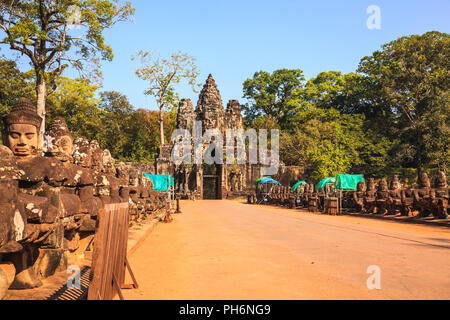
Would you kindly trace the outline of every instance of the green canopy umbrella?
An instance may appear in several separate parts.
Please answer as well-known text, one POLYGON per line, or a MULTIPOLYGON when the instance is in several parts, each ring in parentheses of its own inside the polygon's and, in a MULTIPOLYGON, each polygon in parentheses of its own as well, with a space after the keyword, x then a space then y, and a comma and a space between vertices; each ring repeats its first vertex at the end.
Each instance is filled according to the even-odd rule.
POLYGON ((256 184, 260 183, 263 179, 271 178, 269 177, 261 177, 263 178, 259 178, 259 179, 255 181, 255 185, 256 184))
POLYGON ((306 181, 301 181, 297 183, 292 187, 291 191, 293 191, 293 192, 300 186, 304 184, 308 184, 307 183, 306 181))
POLYGON ((336 181, 337 180, 333 177, 328 178, 322 180, 322 182, 321 180, 317 186, 317 190, 320 190, 325 187, 326 184, 331 183, 335 183, 336 181))
POLYGON ((363 174, 355 175, 339 174, 337 178, 336 185, 336 189, 339 190, 356 190, 357 188, 357 184, 360 182, 364 182, 363 174))

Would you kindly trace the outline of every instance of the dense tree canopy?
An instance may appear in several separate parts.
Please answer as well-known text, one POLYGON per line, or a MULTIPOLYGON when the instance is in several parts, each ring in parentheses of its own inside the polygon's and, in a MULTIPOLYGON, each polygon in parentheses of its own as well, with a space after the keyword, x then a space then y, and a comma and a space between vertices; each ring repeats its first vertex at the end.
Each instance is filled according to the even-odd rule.
POLYGON ((357 71, 346 74, 336 71, 322 72, 305 83, 300 70, 276 70, 271 74, 262 70, 243 83, 243 96, 248 99, 245 110, 247 125, 258 128, 273 128, 275 124, 282 129, 280 152, 281 159, 287 164, 311 167, 313 178, 319 179, 345 172, 362 173, 379 177, 398 172, 404 173, 413 168, 418 170, 437 169, 448 171, 450 158, 450 112, 449 87, 450 81, 449 34, 430 32, 426 34, 400 38, 385 45, 371 56, 362 59, 357 71))
POLYGON ((4 33, 4 38, 0 40, 0 44, 5 44, 12 50, 20 53, 28 58, 36 77, 35 85, 38 114, 45 118, 45 108, 47 96, 56 89, 59 78, 66 67, 71 66, 82 72, 99 71, 97 67, 85 69, 85 64, 91 64, 98 65, 98 59, 111 61, 113 56, 111 47, 106 44, 103 34, 104 30, 110 28, 117 22, 128 20, 134 12, 129 1, 124 4, 117 0, 16 0, 0 0, 0 30, 4 33))

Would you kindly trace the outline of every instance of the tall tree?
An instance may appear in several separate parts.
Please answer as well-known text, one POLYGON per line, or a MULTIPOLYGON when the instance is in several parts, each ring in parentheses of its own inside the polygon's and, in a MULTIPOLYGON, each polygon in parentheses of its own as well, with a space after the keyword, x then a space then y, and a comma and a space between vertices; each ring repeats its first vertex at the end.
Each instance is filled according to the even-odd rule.
POLYGON ((281 69, 275 71, 271 74, 265 71, 260 71, 255 73, 252 79, 247 79, 243 84, 243 97, 250 101, 243 107, 248 123, 261 116, 269 116, 283 128, 286 127, 288 118, 293 114, 295 110, 299 105, 301 99, 301 95, 304 85, 304 78, 302 70, 298 69, 281 69))
POLYGON ((173 54, 168 58, 162 58, 158 55, 145 51, 140 51, 137 55, 132 57, 132 61, 139 57, 142 67, 136 70, 136 75, 141 79, 149 82, 149 86, 145 93, 147 95, 151 95, 155 97, 160 113, 159 119, 160 133, 160 143, 164 146, 164 109, 168 107, 173 106, 178 99, 178 96, 175 90, 175 86, 182 83, 186 83, 191 86, 192 90, 196 93, 199 85, 196 81, 199 74, 195 63, 196 59, 184 53, 178 52, 173 54))
POLYGON ((403 133, 403 139, 414 147, 414 163, 419 172, 429 161, 430 150, 426 149, 433 144, 433 133, 437 126, 441 126, 441 134, 435 137, 440 139, 444 137, 447 141, 437 143, 438 146, 447 146, 447 150, 441 150, 441 152, 448 152, 449 144, 448 128, 449 124, 450 102, 448 93, 450 81, 450 38, 449 34, 434 31, 419 35, 414 35, 397 39, 382 46, 382 50, 374 52, 372 56, 366 57, 361 60, 358 71, 362 73, 377 91, 378 96, 397 116, 397 122, 403 133))
POLYGON ((101 93, 100 94, 100 107, 102 111, 101 117, 103 126, 104 143, 104 147, 108 149, 114 158, 122 158, 126 146, 129 141, 129 136, 126 129, 130 127, 130 122, 132 115, 135 111, 133 106, 130 103, 125 95, 115 91, 106 91, 101 93))
MULTIPOLYGON (((122 5, 119 0, 0 0, 0 28, 6 35, 0 43, 8 45, 11 49, 19 52, 29 58, 30 63, 34 69, 36 79, 37 111, 44 119, 45 115, 45 105, 47 96, 55 90, 57 85, 57 79, 66 67, 73 66, 81 72, 86 70, 85 66, 87 62, 98 63, 99 57, 110 62, 113 58, 112 49, 104 42, 103 31, 118 22, 128 20, 134 12, 129 1, 122 5), (72 28, 75 23, 78 28, 72 28)), ((45 120, 41 130, 45 127, 45 120)))

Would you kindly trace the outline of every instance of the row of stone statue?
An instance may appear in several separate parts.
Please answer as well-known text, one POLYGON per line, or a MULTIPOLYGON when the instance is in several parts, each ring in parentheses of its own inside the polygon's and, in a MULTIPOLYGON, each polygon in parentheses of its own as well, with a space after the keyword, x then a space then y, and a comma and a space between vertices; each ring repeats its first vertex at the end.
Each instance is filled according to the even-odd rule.
MULTIPOLYGON (((122 163, 117 165, 108 150, 102 151, 97 141, 89 141, 82 137, 75 141, 64 120, 60 117, 53 121, 43 140, 40 131, 42 120, 29 100, 20 98, 9 113, 3 118, 4 130, 2 134, 3 146, 0 146, 0 266, 8 263, 13 265, 16 273, 12 287, 18 289, 25 289, 39 286, 42 279, 65 267, 67 260, 73 257, 69 253, 77 253, 86 249, 93 237, 98 212, 106 205, 112 203, 126 202, 130 204, 131 222, 141 219, 145 216, 165 207, 165 200, 162 194, 153 191, 152 181, 144 177, 141 172, 122 163)), ((2 271, 0 267, 0 300, 2 292, 2 271)))
POLYGON ((340 200, 333 185, 328 185, 323 189, 316 192, 314 184, 306 184, 301 186, 294 191, 284 186, 273 186, 266 195, 257 189, 256 195, 249 195, 248 203, 253 203, 257 202, 285 206, 290 208, 303 207, 312 212, 321 211, 332 214, 339 212, 339 205, 346 209, 369 214, 382 214, 393 215, 398 214, 409 216, 418 211, 418 217, 424 217, 433 216, 438 219, 447 219, 449 212, 448 204, 450 189, 447 184, 445 172, 439 172, 436 177, 433 188, 427 174, 423 172, 418 180, 418 188, 403 188, 398 176, 394 176, 389 187, 387 181, 382 178, 377 184, 374 179, 370 178, 365 182, 357 183, 357 191, 344 191, 340 200))

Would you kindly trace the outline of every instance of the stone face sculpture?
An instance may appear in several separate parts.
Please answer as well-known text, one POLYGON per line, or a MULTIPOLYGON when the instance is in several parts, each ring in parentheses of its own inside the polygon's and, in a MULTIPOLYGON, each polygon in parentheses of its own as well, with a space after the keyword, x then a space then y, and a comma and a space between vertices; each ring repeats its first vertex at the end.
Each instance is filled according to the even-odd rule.
POLYGON ((431 184, 427 174, 426 173, 422 173, 419 179, 419 189, 414 190, 413 197, 413 204, 414 208, 418 210, 420 217, 428 217, 432 212, 431 199, 432 201, 432 193, 431 184))
POLYGON ((434 187, 431 198, 432 204, 432 212, 434 217, 438 219, 446 219, 448 216, 448 205, 450 189, 447 184, 445 172, 439 171, 435 181, 434 187))
POLYGON ((376 195, 376 206, 377 210, 376 213, 379 214, 386 214, 388 211, 388 206, 389 192, 388 185, 386 179, 382 179, 379 183, 376 195))
POLYGON ((365 182, 359 182, 357 185, 357 190, 354 194, 353 192, 353 206, 357 212, 364 212, 364 206, 365 186, 365 182))
POLYGON ((125 163, 121 162, 117 165, 116 169, 119 186, 119 192, 121 200, 121 202, 129 202, 130 195, 129 190, 129 174, 128 169, 125 163))
POLYGON ((11 113, 4 117, 4 131, 2 134, 3 144, 9 147, 16 157, 27 158, 37 155, 40 148, 40 142, 42 137, 39 135, 42 118, 36 113, 33 105, 28 99, 22 98, 15 103, 12 109, 11 113))
POLYGON ((392 215, 397 213, 398 212, 402 212, 402 187, 399 179, 397 175, 396 174, 391 182, 387 204, 387 208, 388 214, 392 215))
POLYGON ((120 203, 121 199, 119 189, 119 181, 116 177, 116 173, 115 162, 114 158, 111 156, 110 151, 106 149, 103 151, 102 158, 102 171, 106 176, 107 181, 108 179, 110 190, 110 199, 111 203, 120 203))
POLYGON ((373 178, 369 178, 367 184, 367 189, 365 193, 364 201, 364 205, 365 213, 374 213, 376 208, 376 195, 377 191, 376 188, 375 181, 373 178))

